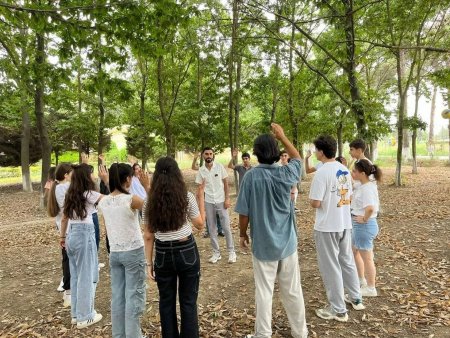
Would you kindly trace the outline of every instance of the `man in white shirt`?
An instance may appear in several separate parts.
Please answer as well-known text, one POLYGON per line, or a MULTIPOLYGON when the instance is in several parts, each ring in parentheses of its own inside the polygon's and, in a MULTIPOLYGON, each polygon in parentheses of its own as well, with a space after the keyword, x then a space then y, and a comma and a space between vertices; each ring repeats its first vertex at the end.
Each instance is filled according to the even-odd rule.
POLYGON ((315 311, 318 317, 325 319, 332 319, 342 322, 346 322, 348 318, 345 302, 351 303, 355 310, 361 310, 365 308, 362 302, 361 292, 355 263, 352 251, 351 234, 352 225, 350 207, 350 198, 352 194, 352 188, 350 172, 345 166, 335 160, 337 145, 336 141, 330 136, 321 136, 314 141, 317 159, 324 164, 316 173, 312 181, 309 198, 312 207, 316 209, 316 218, 314 228, 314 234, 319 268, 327 294, 329 306, 315 311), (344 286, 349 293, 348 297, 344 297, 344 286))
POLYGON ((201 193, 200 185, 205 184, 204 190, 205 198, 205 209, 213 254, 208 262, 215 263, 221 259, 220 249, 218 239, 218 233, 216 223, 216 213, 218 214, 226 240, 229 256, 228 263, 236 263, 236 256, 233 239, 230 226, 230 220, 228 210, 231 204, 229 196, 228 175, 223 165, 219 163, 214 163, 214 153, 211 148, 207 147, 202 150, 204 164, 197 173, 195 181, 199 186, 197 194, 201 193))

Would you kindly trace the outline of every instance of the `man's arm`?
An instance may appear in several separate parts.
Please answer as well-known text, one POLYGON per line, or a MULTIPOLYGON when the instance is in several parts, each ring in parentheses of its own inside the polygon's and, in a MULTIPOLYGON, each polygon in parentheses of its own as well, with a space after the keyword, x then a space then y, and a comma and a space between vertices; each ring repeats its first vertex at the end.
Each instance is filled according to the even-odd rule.
POLYGON ((285 135, 282 127, 276 123, 272 123, 271 126, 272 132, 275 138, 279 140, 283 145, 285 150, 288 154, 290 158, 295 159, 302 159, 300 154, 298 151, 290 141, 285 135))
POLYGON ((311 198, 310 203, 310 205, 314 208, 320 208, 321 204, 321 201, 317 200, 312 200, 311 198))
POLYGON ((316 171, 316 168, 314 167, 310 167, 309 160, 311 156, 311 152, 309 149, 305 158, 305 170, 307 174, 308 174, 312 173, 316 171))
POLYGON ((233 158, 229 161, 228 166, 228 168, 233 169, 235 169, 235 167, 234 163, 233 158))
POLYGON ((240 246, 245 249, 248 248, 249 242, 249 238, 247 233, 247 229, 249 224, 249 217, 245 215, 239 214, 239 218, 240 236, 240 246))

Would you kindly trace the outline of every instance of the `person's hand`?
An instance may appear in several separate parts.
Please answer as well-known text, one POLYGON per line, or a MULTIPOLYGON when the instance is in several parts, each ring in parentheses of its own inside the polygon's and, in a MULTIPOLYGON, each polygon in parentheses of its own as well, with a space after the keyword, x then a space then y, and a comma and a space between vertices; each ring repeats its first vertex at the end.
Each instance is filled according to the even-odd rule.
POLYGON ((224 208, 227 209, 231 206, 231 203, 229 198, 227 198, 224 202, 224 208))
POLYGON ((356 223, 363 224, 367 223, 368 222, 364 220, 364 216, 354 216, 353 218, 356 223))
POLYGON ((310 158, 312 155, 312 153, 310 149, 308 149, 306 155, 306 159, 310 158))
POLYGON ((147 270, 148 278, 154 281, 155 281, 155 276, 153 268, 153 264, 149 264, 151 265, 147 265, 147 270))
POLYGON ((82 152, 81 155, 81 162, 85 164, 88 164, 89 162, 89 155, 84 152, 82 152))
POLYGON ((141 171, 138 177, 140 182, 144 188, 148 191, 150 187, 151 175, 147 172, 141 171))
POLYGON ((238 149, 236 148, 232 150, 232 155, 233 157, 237 157, 238 155, 238 149))
POLYGON ((101 180, 107 185, 108 185, 109 181, 109 175, 108 170, 105 165, 100 165, 98 168, 98 175, 101 180))
POLYGON ((278 124, 274 123, 271 123, 271 130, 273 134, 276 139, 280 140, 284 137, 285 137, 284 131, 282 127, 278 124))
POLYGON ((240 239, 240 247, 245 250, 247 250, 249 246, 250 240, 249 242, 249 238, 247 234, 244 235, 246 236, 241 236, 240 239))
POLYGON ((103 154, 99 154, 98 156, 98 160, 99 159, 101 164, 104 165, 105 163, 105 155, 103 154))
POLYGON ((60 240, 60 242, 59 243, 61 248, 65 248, 65 239, 66 239, 65 237, 61 237, 60 240))

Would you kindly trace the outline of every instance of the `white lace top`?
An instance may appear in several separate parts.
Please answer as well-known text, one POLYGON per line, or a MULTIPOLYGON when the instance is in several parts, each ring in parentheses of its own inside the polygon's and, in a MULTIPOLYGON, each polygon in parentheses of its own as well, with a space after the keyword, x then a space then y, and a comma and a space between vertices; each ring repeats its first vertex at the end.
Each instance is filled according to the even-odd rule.
POLYGON ((103 215, 107 231, 111 252, 117 252, 130 251, 142 247, 144 244, 142 232, 139 222, 139 215, 137 210, 131 208, 132 195, 124 194, 106 196, 98 203, 98 209, 103 215))

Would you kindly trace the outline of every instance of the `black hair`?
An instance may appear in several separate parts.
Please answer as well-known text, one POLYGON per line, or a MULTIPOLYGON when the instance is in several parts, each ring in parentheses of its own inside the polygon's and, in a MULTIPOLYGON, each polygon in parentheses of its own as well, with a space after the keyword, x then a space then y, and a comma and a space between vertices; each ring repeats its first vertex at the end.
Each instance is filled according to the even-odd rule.
POLYGON ((133 177, 133 171, 132 167, 128 164, 124 163, 113 163, 109 170, 109 188, 112 193, 115 189, 124 194, 129 194, 129 192, 121 186, 126 182, 128 177, 133 177))
POLYGON ((181 228, 186 221, 188 210, 188 203, 187 188, 180 170, 176 161, 170 156, 159 158, 156 163, 151 186, 147 200, 147 210, 146 210, 148 222, 147 226, 150 232, 166 232, 175 231, 181 228))
POLYGON ((329 159, 334 158, 336 154, 337 148, 337 143, 335 139, 331 136, 327 135, 323 135, 316 138, 313 142, 317 150, 318 150, 322 151, 325 157, 329 159))
POLYGON ((264 134, 257 137, 254 142, 253 149, 253 153, 257 158, 259 163, 266 164, 272 164, 278 161, 280 152, 279 149, 278 144, 275 138, 270 134, 264 134))
POLYGON ((279 156, 283 155, 284 154, 288 154, 286 150, 284 149, 283 148, 280 152, 279 156))
POLYGON ((245 153, 242 153, 241 157, 242 159, 246 157, 250 159, 250 154, 247 152, 243 152, 245 153))
POLYGON ((382 172, 380 168, 378 166, 371 163, 366 159, 356 160, 354 167, 355 170, 365 173, 368 177, 373 174, 375 178, 376 181, 380 181, 382 176, 382 172))
POLYGON ((346 159, 342 156, 337 156, 335 159, 336 161, 342 164, 343 164, 343 160, 346 159))
POLYGON ((206 150, 210 150, 214 152, 214 151, 211 147, 207 146, 208 147, 204 147, 201 153, 202 155, 206 150))
POLYGON ((349 147, 352 148, 356 149, 360 149, 364 152, 366 148, 366 143, 361 139, 356 139, 351 142, 350 141, 349 147))
POLYGON ((132 167, 133 173, 137 165, 138 166, 140 167, 139 163, 134 163, 132 167))
POLYGON ((48 179, 53 181, 55 180, 55 176, 56 168, 57 167, 54 166, 50 167, 50 168, 48 172, 48 179))

